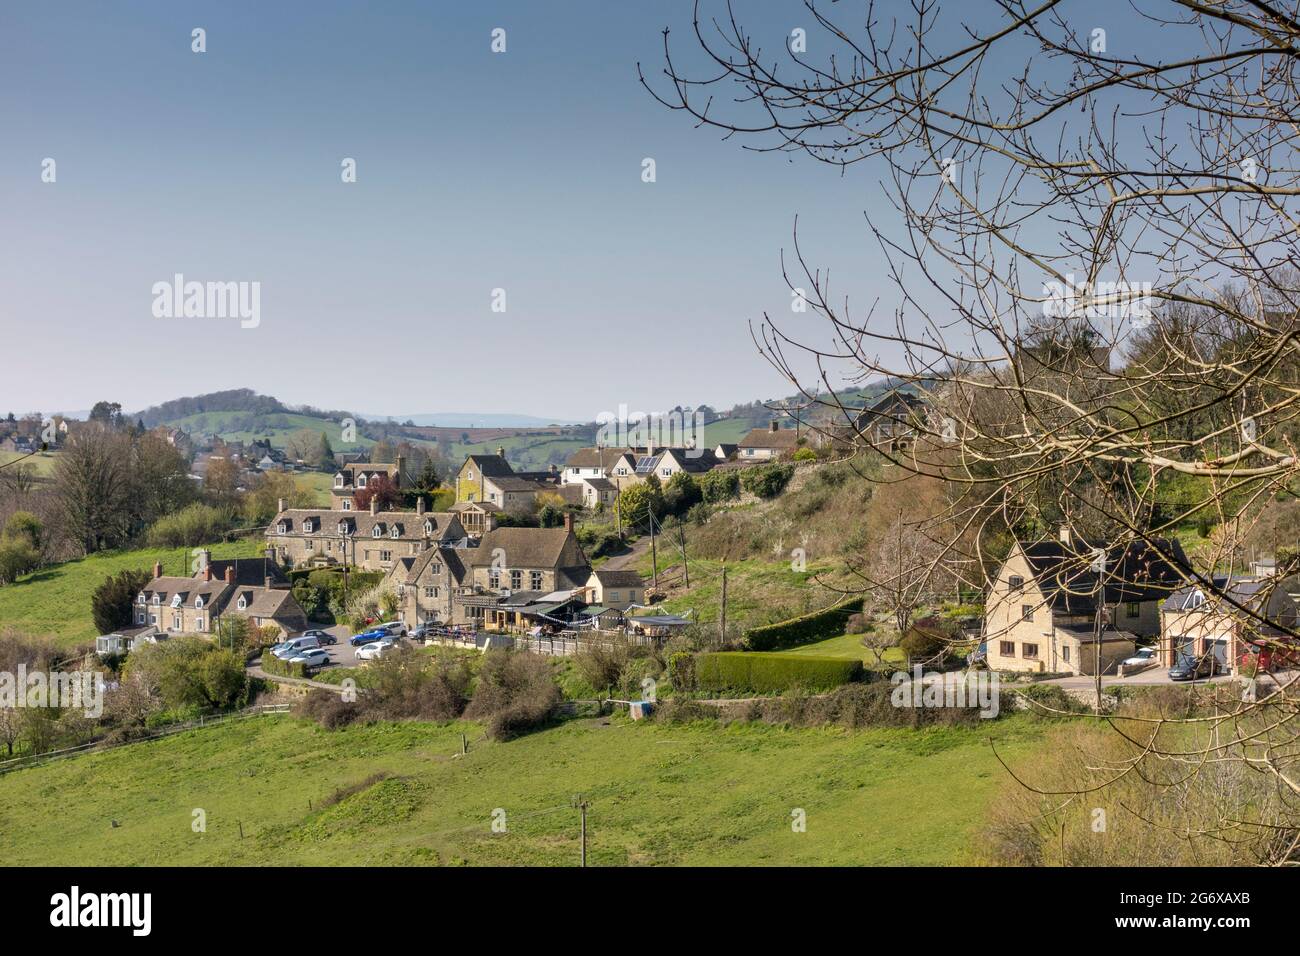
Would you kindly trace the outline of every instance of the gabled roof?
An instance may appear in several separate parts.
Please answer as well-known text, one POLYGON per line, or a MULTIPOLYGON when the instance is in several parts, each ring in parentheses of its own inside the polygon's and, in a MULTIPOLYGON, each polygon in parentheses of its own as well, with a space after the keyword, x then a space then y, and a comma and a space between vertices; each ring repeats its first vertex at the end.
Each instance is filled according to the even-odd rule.
POLYGON ((225 579, 226 568, 235 568, 235 584, 264 586, 266 576, 271 576, 273 585, 288 585, 289 581, 277 561, 263 557, 259 558, 225 559, 208 561, 214 579, 225 579))
POLYGON ((768 428, 753 428, 739 443, 739 448, 761 448, 777 450, 791 450, 797 447, 799 436, 795 429, 779 429, 775 431, 768 428))
POLYGON ((509 527, 495 529, 484 534, 472 555, 466 557, 473 566, 490 565, 494 554, 499 548, 504 556, 504 567, 511 569, 548 569, 584 567, 588 564, 575 535, 564 528, 509 527))
POLYGON ((467 456, 466 463, 472 462, 483 475, 489 478, 512 476, 514 473, 513 469, 503 456, 493 454, 472 454, 467 456))
POLYGON ((422 515, 412 511, 386 511, 371 515, 368 510, 342 511, 326 509, 288 509, 275 517, 267 528, 267 537, 278 536, 278 527, 284 522, 287 535, 317 534, 332 535, 337 534, 339 521, 346 522, 356 537, 373 537, 375 526, 381 527, 380 536, 387 537, 395 525, 399 528, 399 540, 422 540, 426 538, 425 527, 426 522, 432 523, 432 533, 428 536, 437 540, 454 540, 466 537, 466 533, 457 516, 451 512, 426 512, 422 515), (315 519, 320 524, 311 532, 303 531, 303 521, 307 518, 315 519))
POLYGON ((643 577, 633 570, 613 569, 598 569, 593 571, 593 575, 603 587, 642 587, 644 584, 643 577))
POLYGON ((1094 613, 1099 573, 1093 570, 1097 548, 1105 552, 1105 572, 1103 576, 1104 601, 1109 604, 1163 600, 1182 586, 1189 565, 1178 539, 1154 539, 1151 545, 1139 540, 1122 546, 1091 543, 1077 538, 1070 543, 1049 539, 1022 546, 1022 551, 1036 581, 1052 611, 1063 614, 1082 615, 1094 613))
POLYGON ((601 467, 603 461, 603 466, 607 468, 613 467, 624 456, 635 458, 635 454, 632 449, 625 447, 608 447, 604 448, 588 447, 576 450, 565 462, 565 467, 570 468, 578 467, 585 468, 601 467))

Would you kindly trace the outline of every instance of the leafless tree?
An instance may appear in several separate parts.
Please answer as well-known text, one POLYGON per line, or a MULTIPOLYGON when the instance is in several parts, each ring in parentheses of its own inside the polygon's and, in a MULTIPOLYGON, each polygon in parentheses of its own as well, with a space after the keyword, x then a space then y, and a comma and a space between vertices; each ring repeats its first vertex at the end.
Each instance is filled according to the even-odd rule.
MULTIPOLYGON (((795 9, 808 40, 773 54, 745 28, 729 0, 698 0, 686 53, 665 30, 663 74, 641 79, 658 101, 752 150, 790 152, 853 174, 877 169, 889 205, 868 213, 866 224, 896 294, 891 308, 856 307, 807 256, 797 223, 783 271, 792 294, 826 323, 814 339, 806 326, 767 315, 751 329, 761 353, 797 388, 799 415, 853 430, 892 465, 891 475, 940 477, 952 491, 943 520, 965 534, 977 568, 996 568, 1010 541, 1063 525, 1080 541, 1102 533, 1118 548, 1137 542, 1172 559, 1171 537, 1196 523, 1222 530, 1182 570, 1183 578, 1251 627, 1260 645, 1286 652, 1297 638, 1294 621, 1271 619, 1265 605, 1242 601, 1221 579, 1239 565, 1255 526, 1299 479, 1300 331, 1295 108, 1300 51, 1300 6, 1293 0, 1139 0, 1106 14, 1062 0, 973 4, 919 0, 903 5, 805 2, 795 9), (840 397, 849 387, 883 381, 924 397, 929 411, 906 444, 878 442, 840 397)), ((1197 838, 1220 839, 1254 827, 1258 860, 1300 862, 1295 696, 1285 682, 1259 701, 1212 702, 1212 715, 1135 717, 1125 731, 1141 744, 1110 771, 1115 778, 1143 774, 1154 755, 1192 775, 1230 762, 1284 795, 1279 817, 1253 821, 1245 799, 1224 800, 1214 825, 1198 823, 1197 838), (1185 732, 1170 739, 1171 719, 1185 732)), ((1113 569, 1077 577, 1098 592, 1113 569)), ((1093 553, 1082 547, 1069 561, 1086 573, 1093 553)))

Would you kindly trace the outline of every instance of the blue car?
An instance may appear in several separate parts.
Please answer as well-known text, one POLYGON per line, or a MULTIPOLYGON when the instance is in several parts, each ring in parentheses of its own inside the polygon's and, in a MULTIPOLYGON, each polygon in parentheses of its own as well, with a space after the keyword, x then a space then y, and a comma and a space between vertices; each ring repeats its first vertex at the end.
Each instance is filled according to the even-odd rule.
POLYGON ((390 636, 387 630, 382 628, 377 628, 353 636, 348 643, 355 647, 365 645, 390 636))

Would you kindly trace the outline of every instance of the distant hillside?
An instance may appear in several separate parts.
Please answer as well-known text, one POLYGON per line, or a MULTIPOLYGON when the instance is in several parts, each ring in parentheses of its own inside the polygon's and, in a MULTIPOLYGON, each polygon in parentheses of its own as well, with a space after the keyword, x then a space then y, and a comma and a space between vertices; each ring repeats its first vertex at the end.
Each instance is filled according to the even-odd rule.
POLYGON ((498 428, 526 428, 582 424, 572 420, 553 418, 549 419, 514 413, 503 413, 499 414, 464 412, 445 412, 441 413, 410 415, 365 415, 369 419, 376 421, 411 422, 418 426, 479 429, 498 428))

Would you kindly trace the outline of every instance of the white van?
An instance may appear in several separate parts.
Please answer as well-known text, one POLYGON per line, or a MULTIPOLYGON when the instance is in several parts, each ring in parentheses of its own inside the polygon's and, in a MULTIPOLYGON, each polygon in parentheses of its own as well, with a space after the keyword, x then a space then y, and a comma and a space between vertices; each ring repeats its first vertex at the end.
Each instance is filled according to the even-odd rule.
POLYGON ((273 652, 274 656, 281 659, 288 659, 308 649, 315 649, 321 647, 319 639, 313 636, 303 636, 286 641, 277 647, 273 652))

